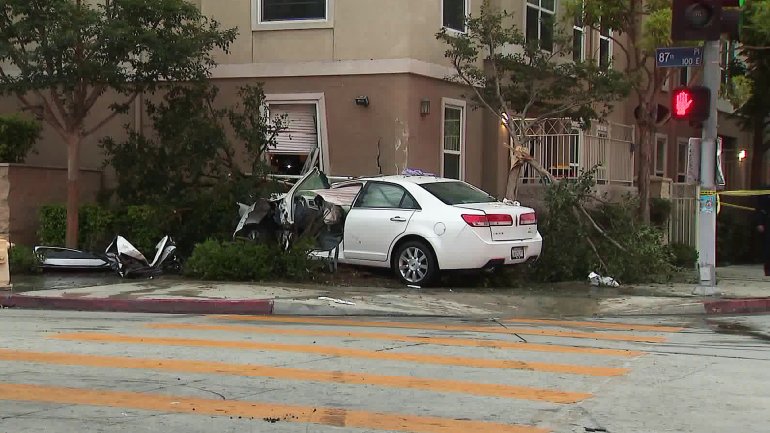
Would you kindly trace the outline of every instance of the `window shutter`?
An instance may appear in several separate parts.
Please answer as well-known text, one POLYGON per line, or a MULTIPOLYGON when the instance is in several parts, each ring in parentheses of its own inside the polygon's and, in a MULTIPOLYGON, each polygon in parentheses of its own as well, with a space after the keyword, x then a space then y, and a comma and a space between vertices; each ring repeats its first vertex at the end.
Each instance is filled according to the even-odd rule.
POLYGON ((270 104, 270 115, 271 119, 277 117, 283 118, 285 128, 276 138, 276 147, 269 147, 269 153, 274 154, 308 154, 318 145, 318 138, 316 120, 316 106, 313 104, 285 104, 277 105, 270 104))

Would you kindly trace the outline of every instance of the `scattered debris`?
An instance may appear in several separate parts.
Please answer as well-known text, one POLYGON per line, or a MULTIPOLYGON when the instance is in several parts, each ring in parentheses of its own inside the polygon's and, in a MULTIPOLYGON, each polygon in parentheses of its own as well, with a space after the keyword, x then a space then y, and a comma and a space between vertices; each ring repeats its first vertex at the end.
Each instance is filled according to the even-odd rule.
POLYGON ((585 431, 588 432, 604 432, 606 433, 608 431, 604 428, 596 428, 584 427, 585 431))
POLYGON ((595 272, 591 272, 588 277, 589 280, 592 286, 609 287, 619 287, 620 285, 614 278, 610 277, 603 277, 595 272))
POLYGON ((408 288, 417 289, 421 289, 421 287, 416 285, 407 285, 408 288))
POLYGON ((165 236, 156 246, 156 251, 153 261, 149 262, 143 254, 122 236, 116 236, 102 255, 85 251, 58 247, 38 246, 34 247, 35 255, 42 269, 55 270, 112 270, 116 272, 122 277, 152 277, 168 271, 178 272, 181 268, 176 252, 176 245, 169 236, 165 236))
POLYGON ((332 302, 339 304, 350 305, 355 305, 355 303, 350 301, 347 301, 340 299, 322 296, 317 298, 320 300, 324 300, 332 302))
POLYGON ((406 169, 402 171, 402 175, 407 176, 436 176, 436 175, 432 173, 425 172, 421 171, 423 170, 406 168, 406 169))

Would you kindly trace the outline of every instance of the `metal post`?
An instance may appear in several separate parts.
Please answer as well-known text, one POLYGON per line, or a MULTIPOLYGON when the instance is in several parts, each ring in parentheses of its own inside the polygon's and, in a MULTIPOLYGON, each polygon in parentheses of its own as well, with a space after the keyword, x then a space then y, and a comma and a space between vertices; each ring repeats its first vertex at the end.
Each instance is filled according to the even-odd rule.
POLYGON ((716 166, 716 146, 718 134, 718 114, 717 105, 720 86, 720 41, 705 41, 704 52, 704 65, 703 84, 711 90, 711 112, 709 117, 703 124, 701 153, 698 228, 699 276, 699 284, 693 293, 706 296, 718 294, 716 276, 716 226, 717 216, 715 176, 716 166))

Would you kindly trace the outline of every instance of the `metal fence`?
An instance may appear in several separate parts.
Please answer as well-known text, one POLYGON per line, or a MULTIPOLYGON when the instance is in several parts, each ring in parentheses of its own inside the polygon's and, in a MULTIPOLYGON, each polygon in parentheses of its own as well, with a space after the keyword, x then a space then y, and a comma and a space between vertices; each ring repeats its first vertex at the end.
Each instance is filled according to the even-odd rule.
POLYGON ((672 204, 671 215, 669 221, 669 242, 685 244, 695 248, 697 247, 697 222, 698 208, 697 185, 684 183, 673 183, 671 191, 671 200, 672 204))
MULTIPOLYGON (((614 123, 596 124, 584 132, 571 119, 548 119, 536 125, 528 126, 528 149, 533 158, 558 179, 573 179, 578 177, 582 171, 586 171, 595 166, 599 166, 596 175, 596 181, 600 184, 608 184, 633 185, 634 177, 634 159, 632 149, 634 138, 634 126, 614 123)), ((521 178, 522 183, 538 183, 542 181, 539 174, 527 166, 521 178)))

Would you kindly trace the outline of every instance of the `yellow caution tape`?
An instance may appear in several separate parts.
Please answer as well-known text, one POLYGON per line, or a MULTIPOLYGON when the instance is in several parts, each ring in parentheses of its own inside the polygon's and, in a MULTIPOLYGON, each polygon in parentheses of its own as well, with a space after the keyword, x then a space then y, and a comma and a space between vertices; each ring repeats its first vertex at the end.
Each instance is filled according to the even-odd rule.
POLYGON ((755 211, 756 209, 750 207, 744 206, 728 203, 722 203, 720 204, 729 207, 745 210, 750 211, 755 211))
POLYGON ((717 194, 724 196, 743 197, 758 196, 765 195, 770 195, 770 190, 738 190, 734 191, 722 191, 717 194))

